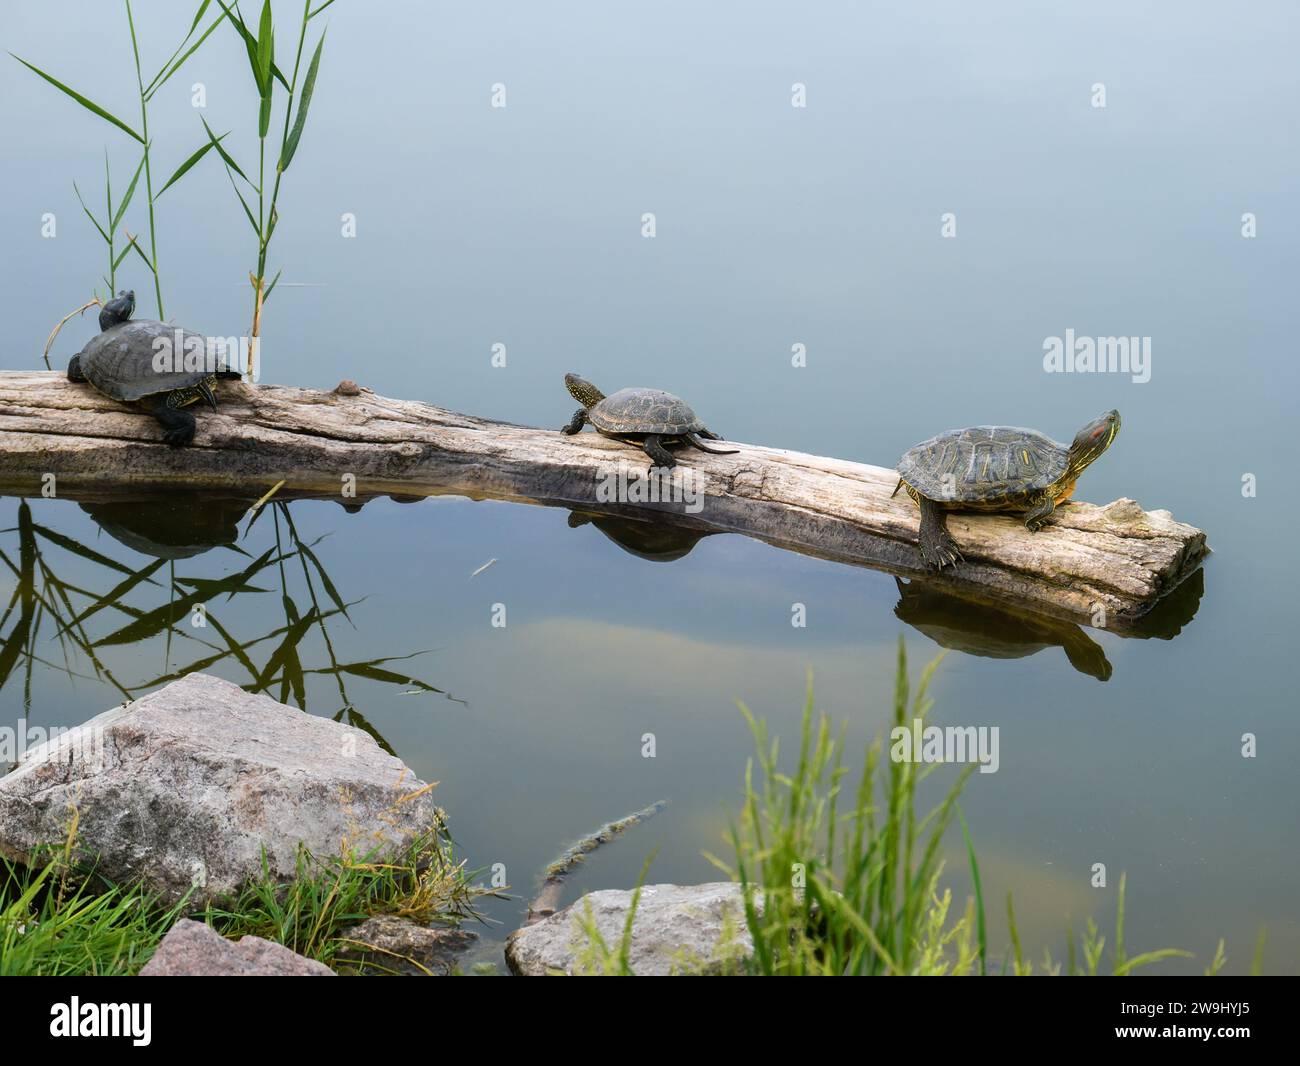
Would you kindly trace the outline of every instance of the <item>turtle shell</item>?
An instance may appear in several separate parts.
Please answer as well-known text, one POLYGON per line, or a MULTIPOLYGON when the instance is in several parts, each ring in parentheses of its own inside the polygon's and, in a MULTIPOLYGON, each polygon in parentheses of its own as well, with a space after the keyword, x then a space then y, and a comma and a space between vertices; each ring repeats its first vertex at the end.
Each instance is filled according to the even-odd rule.
POLYGON ((689 405, 679 397, 665 391, 642 388, 631 388, 617 391, 599 402, 587 412, 589 420, 596 429, 606 433, 671 435, 699 432, 704 426, 689 405))
POLYGON ((99 391, 116 400, 135 401, 150 396, 196 386, 224 367, 210 368, 207 361, 207 340, 203 335, 160 322, 148 320, 132 320, 109 328, 94 337, 80 353, 80 368, 87 380, 99 391), (201 368, 191 371, 154 368, 155 357, 161 349, 155 349, 155 342, 166 337, 174 351, 177 333, 181 334, 181 349, 175 353, 178 361, 184 360, 195 339, 201 346, 201 368))
POLYGON ((940 503, 992 503, 1010 496, 1041 491, 1062 481, 1068 469, 1068 448, 1036 431, 1016 427, 980 426, 946 432, 917 445, 904 454, 897 467, 901 479, 923 496, 940 503))

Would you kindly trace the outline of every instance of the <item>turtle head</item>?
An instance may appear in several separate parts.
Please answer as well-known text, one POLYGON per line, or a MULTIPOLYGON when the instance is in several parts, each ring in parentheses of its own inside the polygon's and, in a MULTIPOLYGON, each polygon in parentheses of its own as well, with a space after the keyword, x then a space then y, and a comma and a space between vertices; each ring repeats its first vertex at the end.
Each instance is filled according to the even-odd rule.
POLYGON ((1069 462, 1071 469, 1076 475, 1098 458, 1109 446, 1119 431, 1121 423, 1119 411, 1111 410, 1083 426, 1076 435, 1069 451, 1069 462))
POLYGON ((133 291, 122 291, 114 298, 105 303, 99 315, 99 324, 102 331, 123 323, 129 320, 134 313, 135 305, 135 296, 133 291))
POLYGON ((592 384, 576 374, 568 372, 565 376, 565 384, 571 395, 585 408, 589 410, 605 398, 604 394, 592 384))

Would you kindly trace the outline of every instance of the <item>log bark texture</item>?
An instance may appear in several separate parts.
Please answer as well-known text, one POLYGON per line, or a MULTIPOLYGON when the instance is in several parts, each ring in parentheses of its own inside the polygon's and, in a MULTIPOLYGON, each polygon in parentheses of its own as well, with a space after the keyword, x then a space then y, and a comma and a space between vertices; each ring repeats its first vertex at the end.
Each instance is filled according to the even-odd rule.
MULTIPOLYGON (((599 483, 623 464, 634 479, 650 465, 642 451, 588 431, 575 436, 456 413, 425 403, 386 398, 364 388, 356 395, 277 385, 220 384, 218 412, 196 409, 198 431, 192 446, 175 449, 161 443, 159 425, 151 416, 102 396, 56 372, 0 372, 0 492, 35 495, 51 473, 60 495, 158 487, 222 488, 259 494, 282 480, 293 495, 393 494, 406 497, 448 494, 565 506, 667 522, 694 529, 740 533, 819 557, 907 574, 923 572, 917 547, 918 510, 904 492, 891 497, 897 478, 894 470, 774 448, 732 443, 741 452, 721 457, 684 448, 678 475, 701 478, 698 511, 678 502, 602 503, 597 494, 599 483)), ((1160 510, 1146 511, 1130 499, 1101 506, 1074 502, 1060 509, 1045 529, 1031 535, 1015 517, 950 514, 948 524, 967 561, 936 579, 941 584, 1073 621, 1123 630, 1196 569, 1208 550, 1204 533, 1160 510)))

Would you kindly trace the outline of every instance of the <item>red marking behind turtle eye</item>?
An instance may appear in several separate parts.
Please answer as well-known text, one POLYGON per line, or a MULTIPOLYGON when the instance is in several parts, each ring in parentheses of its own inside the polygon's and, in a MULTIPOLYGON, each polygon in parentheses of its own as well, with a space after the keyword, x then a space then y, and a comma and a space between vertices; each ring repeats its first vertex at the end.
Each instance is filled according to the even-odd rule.
POLYGON ((1097 428, 1093 431, 1091 435, 1091 439, 1095 440, 1099 439, 1101 435, 1105 432, 1105 426, 1097 428))

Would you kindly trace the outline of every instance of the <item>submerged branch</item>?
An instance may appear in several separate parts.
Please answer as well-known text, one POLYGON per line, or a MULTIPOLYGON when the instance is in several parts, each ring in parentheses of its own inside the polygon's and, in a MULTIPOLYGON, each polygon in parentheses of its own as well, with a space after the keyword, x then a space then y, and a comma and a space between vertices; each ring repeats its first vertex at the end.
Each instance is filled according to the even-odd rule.
POLYGON ((557 909, 565 878, 585 860, 586 856, 602 845, 611 841, 632 827, 653 817, 667 807, 667 800, 660 800, 623 818, 608 823, 569 847, 545 869, 543 883, 536 897, 529 905, 525 925, 530 925, 554 913, 557 909))

